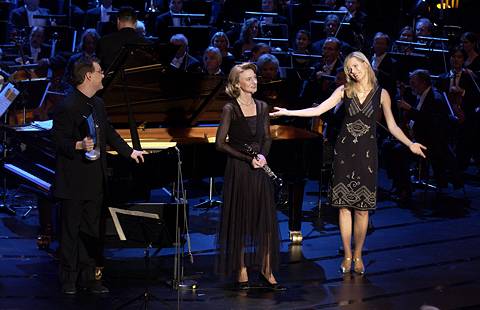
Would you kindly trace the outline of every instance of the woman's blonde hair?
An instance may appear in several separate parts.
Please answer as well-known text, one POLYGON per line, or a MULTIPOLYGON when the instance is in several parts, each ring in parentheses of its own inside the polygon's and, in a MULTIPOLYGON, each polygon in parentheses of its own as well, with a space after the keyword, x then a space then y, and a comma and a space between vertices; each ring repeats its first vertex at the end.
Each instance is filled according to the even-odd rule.
POLYGON ((248 70, 252 70, 256 75, 257 71, 257 66, 253 63, 248 62, 240 64, 234 66, 231 70, 228 77, 227 85, 225 90, 228 95, 233 98, 237 98, 240 94, 240 87, 238 86, 239 82, 239 77, 241 73, 248 70))
POLYGON ((371 65, 369 61, 365 55, 361 52, 356 51, 351 53, 345 58, 344 65, 344 71, 346 75, 346 83, 344 88, 346 94, 348 98, 353 98, 355 90, 355 85, 356 81, 352 79, 349 73, 348 66, 349 61, 353 58, 355 58, 363 63, 367 64, 366 68, 367 72, 368 85, 373 89, 377 84, 377 80, 375 74, 371 65))

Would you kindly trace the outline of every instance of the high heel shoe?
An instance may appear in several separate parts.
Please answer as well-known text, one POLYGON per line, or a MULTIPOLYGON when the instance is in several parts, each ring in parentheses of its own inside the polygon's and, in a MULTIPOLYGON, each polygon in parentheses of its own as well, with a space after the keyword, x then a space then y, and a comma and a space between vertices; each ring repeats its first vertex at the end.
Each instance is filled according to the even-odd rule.
POLYGON ((287 288, 283 286, 278 283, 272 283, 267 279, 263 273, 260 273, 260 280, 267 286, 265 287, 273 291, 285 291, 286 289, 287 288))
POLYGON ((236 282, 235 285, 234 284, 236 290, 247 290, 251 287, 250 286, 248 281, 243 281, 245 282, 236 282))
POLYGON ((365 269, 362 258, 353 258, 354 266, 354 272, 361 275, 365 274, 365 269), (358 263, 360 264, 357 264, 358 263))
POLYGON ((344 258, 340 266, 340 271, 342 274, 346 274, 350 272, 351 270, 351 265, 352 259, 351 257, 347 257, 345 258, 344 258))

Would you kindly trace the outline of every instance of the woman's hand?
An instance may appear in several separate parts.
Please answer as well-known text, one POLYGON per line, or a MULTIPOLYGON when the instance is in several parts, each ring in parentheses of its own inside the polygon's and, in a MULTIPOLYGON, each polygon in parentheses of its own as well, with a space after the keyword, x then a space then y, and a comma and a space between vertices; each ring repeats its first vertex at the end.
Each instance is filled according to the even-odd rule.
POLYGON ((426 156, 423 152, 422 150, 426 150, 427 148, 421 144, 419 143, 411 143, 409 147, 410 151, 415 154, 424 157, 422 158, 426 158, 426 156))
POLYGON ((274 112, 273 112, 269 114, 271 118, 272 117, 287 116, 289 111, 288 110, 284 108, 274 107, 274 112))
POLYGON ((265 157, 261 154, 258 154, 257 156, 252 159, 252 166, 256 169, 261 168, 265 165, 267 164, 265 157))

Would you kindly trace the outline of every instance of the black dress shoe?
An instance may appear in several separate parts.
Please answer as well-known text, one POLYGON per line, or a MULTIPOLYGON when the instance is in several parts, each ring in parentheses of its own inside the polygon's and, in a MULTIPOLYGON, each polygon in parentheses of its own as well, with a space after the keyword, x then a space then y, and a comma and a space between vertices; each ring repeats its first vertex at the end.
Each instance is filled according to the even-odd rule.
POLYGON ((70 295, 74 295, 78 292, 77 291, 76 287, 74 283, 66 283, 62 285, 62 293, 65 294, 70 295))
POLYGON ((99 281, 93 281, 91 284, 82 286, 81 287, 90 293, 97 294, 101 294, 108 293, 110 292, 108 288, 102 285, 103 284, 99 281))
POLYGON ((283 286, 278 283, 272 283, 262 274, 264 273, 260 273, 260 279, 263 283, 267 289, 274 291, 285 291, 287 288, 283 286))
POLYGON ((244 282, 236 282, 235 285, 235 289, 238 290, 248 290, 250 288, 249 283, 250 282, 246 281, 244 282))

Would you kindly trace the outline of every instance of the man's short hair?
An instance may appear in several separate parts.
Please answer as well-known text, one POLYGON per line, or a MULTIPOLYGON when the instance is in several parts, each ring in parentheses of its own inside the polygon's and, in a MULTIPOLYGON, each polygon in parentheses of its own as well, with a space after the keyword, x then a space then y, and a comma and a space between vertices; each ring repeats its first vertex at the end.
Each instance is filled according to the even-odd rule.
POLYGON ((99 63, 99 61, 96 57, 90 56, 83 56, 76 61, 73 66, 71 81, 72 81, 72 84, 76 86, 81 84, 84 82, 86 73, 89 72, 94 72, 94 63, 99 63))
POLYGON ((427 85, 431 85, 432 83, 430 73, 428 70, 422 69, 417 69, 412 72, 410 72, 409 77, 411 78, 416 77, 421 80, 425 82, 427 85))
POLYGON ((128 6, 124 6, 119 9, 117 17, 118 19, 119 20, 123 22, 130 22, 135 23, 137 20, 137 15, 135 11, 132 7, 128 6))
POLYGON ((182 34, 175 34, 170 38, 170 42, 173 43, 173 41, 180 41, 186 46, 188 46, 188 40, 186 36, 182 34))

